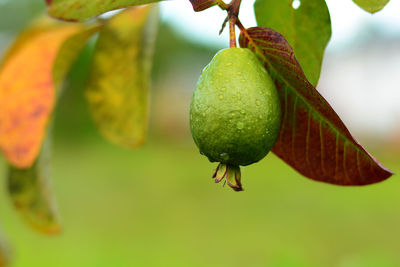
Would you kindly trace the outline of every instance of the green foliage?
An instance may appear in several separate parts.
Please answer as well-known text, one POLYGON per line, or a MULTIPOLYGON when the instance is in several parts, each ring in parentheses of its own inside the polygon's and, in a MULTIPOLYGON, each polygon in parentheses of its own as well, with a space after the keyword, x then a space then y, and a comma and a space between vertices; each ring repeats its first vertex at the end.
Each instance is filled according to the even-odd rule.
POLYGON ((329 11, 327 6, 324 0, 302 0, 300 6, 296 9, 292 7, 292 0, 256 0, 254 8, 258 26, 268 27, 282 34, 290 44, 293 49, 297 59, 311 84, 316 86, 318 82, 325 48, 330 40, 331 34, 331 25, 329 11))

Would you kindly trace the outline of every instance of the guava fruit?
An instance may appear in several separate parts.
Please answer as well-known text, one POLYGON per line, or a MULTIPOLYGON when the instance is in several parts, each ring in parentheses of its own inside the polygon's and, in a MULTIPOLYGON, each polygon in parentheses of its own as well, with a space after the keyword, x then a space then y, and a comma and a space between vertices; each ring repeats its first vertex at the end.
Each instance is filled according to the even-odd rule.
POLYGON ((213 176, 217 183, 224 179, 236 191, 242 191, 240 167, 254 163, 264 158, 274 145, 279 135, 281 116, 281 109, 278 94, 271 78, 257 57, 251 50, 244 48, 228 48, 219 51, 208 65, 204 68, 195 88, 190 107, 190 125, 192 136, 201 153, 206 156, 212 162, 220 162, 213 176))

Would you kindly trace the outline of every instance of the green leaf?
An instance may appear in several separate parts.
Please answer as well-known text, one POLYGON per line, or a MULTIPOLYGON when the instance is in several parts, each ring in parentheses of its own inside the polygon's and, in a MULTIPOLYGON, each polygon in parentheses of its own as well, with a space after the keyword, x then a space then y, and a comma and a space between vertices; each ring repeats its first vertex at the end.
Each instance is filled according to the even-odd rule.
POLYGON ((135 6, 162 1, 160 0, 46 0, 48 7, 48 13, 53 17, 69 21, 79 21, 83 20, 99 15, 108 11, 131 6, 135 6))
POLYGON ((380 182, 390 177, 393 174, 365 150, 352 136, 342 121, 329 104, 318 92, 307 79, 294 55, 291 47, 282 35, 272 29, 260 27, 254 27, 241 32, 239 40, 241 47, 247 47, 253 50, 261 59, 274 82, 279 94, 282 112, 282 120, 279 138, 272 151, 300 173, 311 179, 323 182, 340 185, 365 185, 380 182))
POLYGON ((368 12, 373 13, 377 12, 383 9, 390 0, 353 0, 357 5, 363 9, 368 12))
POLYGON ((87 92, 87 98, 92 116, 100 132, 108 139, 114 143, 128 147, 134 147, 142 144, 145 140, 147 132, 151 60, 152 59, 158 16, 158 9, 154 6, 146 6, 144 7, 127 9, 109 20, 101 31, 95 48, 87 92))
POLYGON ((329 11, 327 6, 324 0, 301 0, 299 8, 295 10, 292 6, 293 0, 256 0, 254 7, 258 26, 267 27, 272 29, 282 34, 286 39, 294 50, 296 57, 299 61, 308 79, 314 86, 318 83, 324 51, 331 37, 331 25, 329 11))
POLYGON ((15 207, 25 221, 36 230, 42 233, 49 234, 56 234, 60 232, 61 228, 59 221, 56 204, 51 190, 50 179, 50 158, 49 154, 48 143, 46 143, 35 163, 29 169, 20 169, 10 166, 9 165, 8 182, 8 191, 15 207))

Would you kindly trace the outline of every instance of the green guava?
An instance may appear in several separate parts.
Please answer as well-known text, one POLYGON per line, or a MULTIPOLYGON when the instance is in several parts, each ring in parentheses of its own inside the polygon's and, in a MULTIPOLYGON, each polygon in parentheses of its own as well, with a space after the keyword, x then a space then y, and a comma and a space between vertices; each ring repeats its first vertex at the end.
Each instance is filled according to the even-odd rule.
POLYGON ((245 166, 256 162, 264 158, 274 145, 279 135, 281 116, 281 111, 278 93, 271 78, 257 57, 251 50, 243 48, 227 48, 219 51, 204 69, 195 88, 190 107, 190 127, 193 138, 201 153, 206 156, 212 162, 221 162, 213 176, 218 183, 224 176, 230 186, 238 191, 242 190, 240 182, 240 165, 245 166))

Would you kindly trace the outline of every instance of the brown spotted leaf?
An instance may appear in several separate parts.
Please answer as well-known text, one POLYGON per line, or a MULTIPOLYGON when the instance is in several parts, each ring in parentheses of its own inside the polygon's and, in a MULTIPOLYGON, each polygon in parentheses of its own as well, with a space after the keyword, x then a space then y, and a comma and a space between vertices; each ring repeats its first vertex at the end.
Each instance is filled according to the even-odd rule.
POLYGON ((146 137, 148 122, 148 112, 151 62, 158 18, 158 9, 154 6, 147 6, 127 9, 110 19, 100 33, 93 56, 93 63, 91 69, 87 91, 87 98, 92 116, 102 135, 112 142, 125 147, 134 147, 143 143, 146 137))
POLYGON ((46 143, 41 151, 40 155, 32 166, 27 169, 18 169, 9 165, 8 181, 7 185, 9 194, 16 209, 21 215, 24 220, 34 229, 42 233, 49 234, 56 234, 60 232, 61 228, 55 200, 54 201, 50 182, 50 160, 48 147, 48 143, 46 143))
POLYGON ((198 12, 209 8, 217 4, 218 3, 214 0, 190 0, 191 3, 193 7, 194 11, 198 12))
POLYGON ((273 152, 303 175, 314 180, 340 185, 364 185, 379 182, 389 177, 393 174, 369 154, 352 136, 342 121, 329 104, 308 81, 295 57, 292 49, 282 35, 268 28, 257 27, 246 30, 248 34, 242 32, 240 36, 240 46, 249 47, 258 54, 265 64, 266 68, 275 82, 281 100, 282 116, 281 133, 273 152))
POLYGON ((17 168, 29 168, 35 160, 41 148, 42 142, 46 132, 47 125, 55 103, 58 88, 73 62, 88 38, 97 28, 86 29, 81 25, 62 24, 46 20, 39 22, 21 34, 5 56, 0 71, 0 147, 9 163, 17 168))
POLYGON ((131 6, 136 6, 160 1, 162 0, 46 0, 48 7, 48 13, 53 17, 69 21, 79 21, 83 20, 99 15, 108 11, 131 6))

